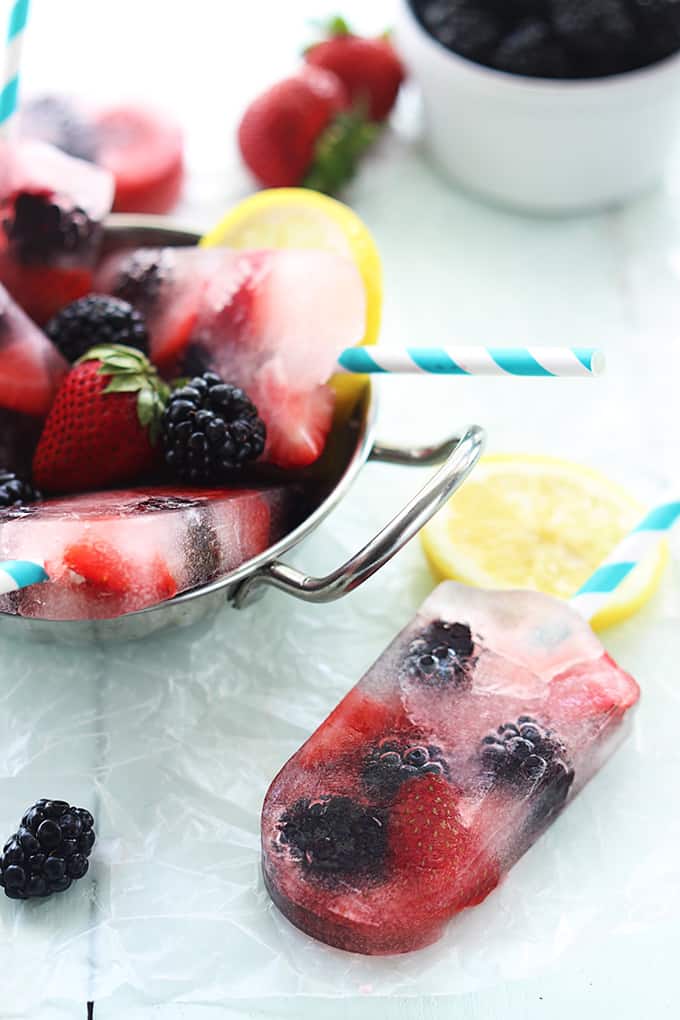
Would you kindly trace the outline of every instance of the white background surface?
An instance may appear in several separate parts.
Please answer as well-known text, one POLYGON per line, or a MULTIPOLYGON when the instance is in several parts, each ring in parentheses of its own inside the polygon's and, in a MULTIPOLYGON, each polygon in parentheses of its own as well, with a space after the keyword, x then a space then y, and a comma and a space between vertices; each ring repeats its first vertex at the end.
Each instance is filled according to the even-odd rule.
MULTIPOLYGON (((279 929, 285 963, 258 974, 258 998, 244 998, 238 982, 249 964, 235 959, 228 889, 240 888, 233 869, 257 873, 257 812, 267 781, 409 617, 432 583, 416 543, 344 604, 310 609, 273 594, 255 615, 222 615, 209 635, 172 638, 109 652, 31 650, 0 640, 0 830, 8 835, 28 803, 43 795, 100 803, 100 852, 93 870, 94 887, 25 917, 14 904, 0 903, 0 1017, 84 1017, 84 998, 97 995, 96 1018, 195 1020, 217 1016, 343 1016, 349 1005, 353 1016, 525 1018, 677 1016, 675 971, 680 932, 679 826, 676 793, 680 771, 675 725, 680 589, 677 555, 660 594, 640 617, 604 636, 609 649, 639 678, 644 694, 634 738, 478 913, 482 918, 449 935, 451 975, 464 973, 467 940, 488 939, 487 966, 481 949, 469 982, 447 981, 444 956, 428 988, 429 958, 407 964, 408 979, 388 1003, 372 998, 390 987, 381 968, 359 982, 348 973, 301 999, 276 995, 285 967, 305 959, 304 942, 279 929), (520 957, 513 913, 526 918, 529 932, 520 957), (236 825, 243 856, 223 860, 236 825), (200 956, 204 961, 201 984, 187 991, 200 956), (198 849, 183 843, 183 823, 192 826, 198 849), (190 849, 206 876, 204 891, 197 882, 190 849), (223 795, 240 816, 222 818, 223 795), (219 821, 202 830, 211 806, 219 821), (87 910, 98 937, 88 942, 87 910), (196 813, 182 798, 196 797, 196 813)), ((383 384, 382 438, 410 443, 441 438, 473 420, 489 429, 491 450, 547 451, 601 466, 649 501, 677 490, 680 437, 677 392, 680 375, 680 176, 673 174, 664 188, 627 208, 581 219, 535 220, 482 206, 444 184, 423 160, 414 128, 416 117, 408 100, 346 195, 376 235, 385 263, 384 339, 394 343, 600 344, 608 354, 609 372, 601 381, 389 380, 383 384)), ((308 35, 305 18, 329 10, 317 2, 118 0, 114 3, 35 0, 26 53, 26 91, 60 89, 101 97, 139 96, 170 105, 187 126, 191 180, 181 218, 202 228, 252 187, 234 150, 234 126, 247 98, 289 68, 308 35)), ((372 466, 323 530, 296 558, 317 573, 335 566, 406 500, 421 480, 416 472, 372 466)), ((390 22, 390 0, 346 1, 342 6, 362 30, 378 30, 390 22)), ((260 946, 278 933, 256 886, 251 905, 260 946)), ((307 966, 319 966, 313 946, 307 966)))

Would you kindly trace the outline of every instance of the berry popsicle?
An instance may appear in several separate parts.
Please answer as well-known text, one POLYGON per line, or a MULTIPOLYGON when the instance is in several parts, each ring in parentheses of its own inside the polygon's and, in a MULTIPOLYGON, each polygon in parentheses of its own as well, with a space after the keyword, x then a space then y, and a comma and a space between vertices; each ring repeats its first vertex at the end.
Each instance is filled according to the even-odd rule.
POLYGON ((150 356, 164 374, 199 374, 209 368, 226 381, 244 388, 254 402, 267 427, 267 445, 262 459, 284 468, 305 467, 321 455, 333 420, 334 396, 327 384, 341 351, 359 342, 365 333, 366 295, 358 269, 347 258, 325 251, 288 249, 255 251, 189 248, 183 249, 143 250, 106 259, 97 277, 97 289, 128 301, 145 314, 151 339, 150 356))
POLYGON ((437 939, 451 916, 482 901, 609 756, 625 733, 624 718, 639 696, 638 684, 612 661, 586 622, 566 604, 538 593, 481 591, 447 581, 433 592, 416 616, 275 778, 265 800, 262 818, 263 870, 268 891, 287 918, 307 933, 334 946, 365 954, 401 953, 426 946, 437 939))
POLYGON ((61 307, 91 290, 93 268, 98 253, 102 221, 110 210, 113 197, 113 179, 108 172, 83 161, 75 159, 44 143, 31 141, 12 142, 0 140, 0 280, 29 315, 42 325, 61 307))
POLYGON ((5 288, 0 285, 0 465, 6 469, 23 469, 29 466, 42 423, 49 410, 59 384, 68 369, 67 363, 48 339, 12 299, 5 288))
POLYGON ((212 490, 153 487, 93 493, 0 510, 0 560, 44 560, 50 582, 0 598, 0 611, 47 619, 111 618, 151 606, 193 587, 212 581, 257 555, 283 535, 294 524, 295 500, 301 495, 298 488, 212 490))

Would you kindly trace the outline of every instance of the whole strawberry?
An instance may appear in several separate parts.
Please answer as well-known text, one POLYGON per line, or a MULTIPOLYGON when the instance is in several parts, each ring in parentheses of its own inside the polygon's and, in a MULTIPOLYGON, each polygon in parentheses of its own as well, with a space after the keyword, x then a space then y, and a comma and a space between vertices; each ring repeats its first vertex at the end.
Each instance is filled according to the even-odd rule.
POLYGON ((47 493, 85 491, 136 480, 153 466, 158 456, 156 446, 161 416, 168 396, 168 389, 144 354, 136 349, 116 344, 95 346, 77 361, 61 385, 44 426, 33 461, 34 482, 47 493))
POLYGON ((381 121, 387 118, 396 101, 400 86, 405 76, 404 68, 388 37, 366 38, 353 34, 344 19, 337 17, 331 20, 326 28, 326 39, 310 47, 304 55, 308 64, 334 73, 343 83, 355 108, 365 107, 368 118, 372 121, 381 121))
POLYGON ((244 162, 263 187, 284 187, 304 185, 329 193, 338 190, 354 173, 359 156, 375 136, 375 130, 362 114, 351 110, 348 95, 341 81, 333 74, 320 68, 305 65, 295 74, 271 87, 252 102, 243 115, 238 132, 239 146, 244 162))

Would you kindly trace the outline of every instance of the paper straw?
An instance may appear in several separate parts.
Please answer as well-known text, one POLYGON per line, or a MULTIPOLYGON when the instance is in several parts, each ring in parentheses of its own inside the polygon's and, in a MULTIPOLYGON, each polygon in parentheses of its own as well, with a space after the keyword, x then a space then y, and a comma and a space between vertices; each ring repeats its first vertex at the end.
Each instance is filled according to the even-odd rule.
POLYGON ((18 107, 19 85, 19 72, 21 56, 21 52, 29 10, 29 0, 14 0, 11 7, 7 33, 3 75, 0 81, 0 136, 7 133, 18 107))
POLYGON ((612 553, 595 572, 570 601, 570 605, 589 621, 610 601, 613 593, 618 589, 625 579, 639 564, 666 536, 680 518, 680 500, 661 505, 649 512, 636 528, 620 542, 612 553))
POLYGON ((43 563, 35 561, 11 560, 0 562, 0 595, 9 593, 34 584, 45 582, 49 579, 44 567, 43 563))
POLYGON ((508 348, 473 346, 442 348, 413 347, 401 348, 380 345, 348 348, 338 358, 339 372, 353 374, 421 374, 475 376, 576 377, 593 377, 603 373, 605 360, 601 351, 591 348, 544 347, 540 348, 508 348))

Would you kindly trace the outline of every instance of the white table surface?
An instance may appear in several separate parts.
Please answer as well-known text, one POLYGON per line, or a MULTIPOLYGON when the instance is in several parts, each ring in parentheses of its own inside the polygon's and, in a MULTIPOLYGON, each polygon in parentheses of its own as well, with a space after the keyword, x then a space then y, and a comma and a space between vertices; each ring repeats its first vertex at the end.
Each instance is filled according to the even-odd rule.
MULTIPOLYGON (((676 958, 680 937, 677 705, 677 663, 680 658, 680 573, 677 541, 674 560, 659 594, 638 618, 605 634, 606 646, 639 678, 644 694, 633 739, 473 918, 448 935, 438 956, 408 963, 402 975, 367 960, 343 979, 344 954, 324 955, 273 917, 257 879, 257 811, 268 780, 408 618, 432 583, 417 543, 344 603, 312 609, 273 594, 254 615, 223 613, 208 634, 178 635, 107 651, 38 649, 0 638, 0 831, 8 834, 29 802, 46 794, 98 805, 100 842, 87 886, 28 914, 18 905, 0 902, 0 1017, 40 1016, 44 1020, 85 1015, 85 999, 96 997, 96 1018, 192 1020, 223 1016, 357 1017, 537 1018, 677 1016, 676 958), (246 991, 249 956, 280 938, 282 956, 246 991), (180 848, 187 825, 206 884, 203 893, 180 848), (230 927, 230 910, 253 919, 240 938, 230 927), (291 994, 290 974, 300 962, 302 999, 291 994), (517 948, 518 914, 530 931, 522 955, 517 948), (315 981, 328 964, 334 978, 315 981)), ((427 165, 418 145, 416 108, 408 100, 345 196, 366 220, 380 245, 385 267, 384 338, 394 343, 600 344, 608 353, 609 373, 600 381, 388 380, 382 386, 381 438, 408 443, 439 439, 471 420, 488 427, 491 449, 547 452, 600 466, 649 501, 673 492, 680 444, 677 392, 680 378, 680 177, 625 209, 577 219, 533 219, 486 207, 447 186, 427 165)), ((202 227, 251 188, 234 149, 234 125, 245 100, 288 68, 308 35, 304 18, 329 10, 313 0, 226 2, 35 0, 25 63, 26 90, 63 89, 98 97, 140 96, 171 105, 187 125, 191 179, 181 218, 202 227)), ((422 479, 417 471, 371 466, 343 505, 294 560, 314 572, 330 569, 380 526, 422 479)), ((344 0, 342 7, 365 30, 390 23, 390 0, 344 0)))

